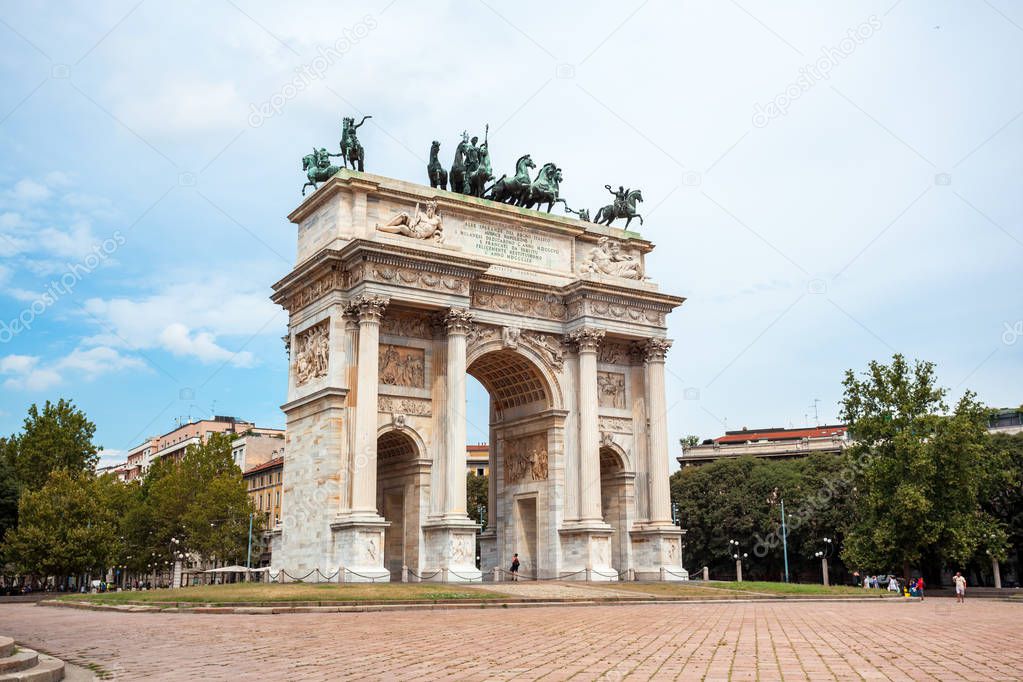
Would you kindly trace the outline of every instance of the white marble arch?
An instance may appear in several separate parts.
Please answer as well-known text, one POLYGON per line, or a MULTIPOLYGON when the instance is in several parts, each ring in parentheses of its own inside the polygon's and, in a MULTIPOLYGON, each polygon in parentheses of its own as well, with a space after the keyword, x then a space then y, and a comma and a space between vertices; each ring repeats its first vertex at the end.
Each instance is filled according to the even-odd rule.
POLYGON ((366 173, 343 170, 310 194, 288 218, 298 227, 297 263, 274 287, 273 300, 289 312, 290 379, 286 404, 287 435, 282 515, 290 527, 274 529, 272 564, 275 569, 346 568, 351 579, 382 580, 410 572, 446 581, 479 580, 483 574, 475 562, 476 524, 467 517, 464 413, 466 375, 476 376, 491 395, 491 479, 488 530, 479 537, 483 570, 506 568, 517 549, 528 548, 531 570, 540 576, 608 580, 636 572, 646 576, 684 574, 678 550, 682 532, 672 524, 667 481, 670 443, 664 422, 650 416, 663 414, 667 314, 683 302, 643 276, 653 244, 634 232, 492 202, 366 173), (623 466, 613 472, 617 492, 614 524, 604 517, 600 447, 610 447, 623 466), (417 216, 416 206, 426 206, 443 239, 422 239, 416 230, 399 233, 386 229, 399 215, 417 216), (600 372, 623 374, 626 408, 608 406, 600 372), (313 356, 300 335, 313 322, 325 322, 313 356))

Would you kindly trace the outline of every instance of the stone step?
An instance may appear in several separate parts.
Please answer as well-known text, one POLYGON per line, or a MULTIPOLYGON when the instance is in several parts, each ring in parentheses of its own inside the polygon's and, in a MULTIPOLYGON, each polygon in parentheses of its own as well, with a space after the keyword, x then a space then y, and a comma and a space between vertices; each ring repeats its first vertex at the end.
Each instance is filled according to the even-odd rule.
POLYGON ((21 647, 17 653, 1 660, 9 662, 12 658, 24 656, 32 660, 32 664, 24 668, 10 668, 0 671, 0 682, 58 682, 64 678, 65 666, 64 661, 21 647))
POLYGON ((13 638, 0 636, 0 658, 7 657, 14 653, 14 642, 13 638))
POLYGON ((6 657, 0 658, 0 674, 21 671, 34 667, 38 662, 38 654, 32 650, 23 648, 19 648, 19 650, 6 657))

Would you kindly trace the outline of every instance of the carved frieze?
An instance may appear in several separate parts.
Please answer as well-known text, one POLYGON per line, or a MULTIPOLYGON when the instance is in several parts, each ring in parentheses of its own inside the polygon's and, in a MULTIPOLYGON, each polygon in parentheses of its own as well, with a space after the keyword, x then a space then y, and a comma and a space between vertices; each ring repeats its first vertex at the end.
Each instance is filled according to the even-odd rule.
POLYGON ((381 384, 399 386, 421 388, 425 386, 425 351, 420 348, 412 348, 387 344, 379 346, 379 378, 381 384))
POLYGON ((503 293, 495 293, 484 291, 474 291, 472 297, 472 304, 474 308, 520 315, 530 317, 560 321, 566 319, 567 309, 558 297, 552 296, 545 296, 541 298, 536 298, 523 295, 519 296, 503 293))
POLYGON ((340 290, 343 286, 343 278, 341 272, 331 271, 298 288, 296 292, 288 298, 286 308, 293 312, 317 300, 333 290, 340 290))
POLYGON ((504 469, 504 479, 506 484, 511 484, 529 480, 536 481, 547 480, 549 471, 547 444, 547 436, 543 434, 535 434, 528 436, 503 441, 504 469))
POLYGON ((297 334, 296 339, 297 348, 293 364, 293 369, 296 385, 301 386, 312 379, 326 376, 328 367, 329 355, 329 318, 297 334))
POLYGON ((585 315, 659 326, 664 326, 666 322, 666 311, 658 306, 647 307, 636 304, 618 301, 602 300, 598 298, 589 298, 584 300, 575 300, 568 304, 567 311, 567 319, 572 320, 585 315))
POLYGON ((424 289, 446 293, 453 293, 464 294, 468 292, 468 283, 465 278, 437 273, 421 269, 376 263, 372 263, 360 272, 361 277, 374 281, 420 289, 424 289))
POLYGON ((603 433, 614 433, 631 434, 633 431, 632 424, 632 420, 627 418, 619 417, 600 416, 598 422, 599 431, 603 433))
POLYGON ((600 371, 597 373, 598 393, 598 406, 619 409, 625 409, 626 405, 625 384, 625 375, 621 373, 600 371))
POLYGON ((510 349, 517 349, 522 330, 517 327, 502 327, 502 342, 504 347, 510 349))
POLYGON ((407 416, 431 416, 431 401, 427 399, 422 399, 386 396, 378 396, 378 411, 384 413, 395 415, 399 414, 407 416))

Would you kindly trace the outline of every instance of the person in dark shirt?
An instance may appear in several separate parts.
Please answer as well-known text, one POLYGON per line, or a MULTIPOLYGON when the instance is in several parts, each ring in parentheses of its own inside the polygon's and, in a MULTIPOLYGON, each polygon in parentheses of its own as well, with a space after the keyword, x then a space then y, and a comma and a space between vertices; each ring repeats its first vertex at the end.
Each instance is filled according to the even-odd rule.
POLYGON ((518 578, 518 572, 520 565, 520 561, 517 553, 515 553, 511 564, 510 571, 512 575, 512 580, 517 582, 518 578))

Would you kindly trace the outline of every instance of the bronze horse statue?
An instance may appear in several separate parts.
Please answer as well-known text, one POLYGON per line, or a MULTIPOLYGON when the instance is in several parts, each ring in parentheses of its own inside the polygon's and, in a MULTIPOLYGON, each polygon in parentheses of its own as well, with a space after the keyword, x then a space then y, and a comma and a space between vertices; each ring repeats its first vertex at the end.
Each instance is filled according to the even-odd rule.
POLYGON ((549 162, 542 167, 523 198, 516 205, 527 208, 538 207, 544 203, 548 204, 547 212, 550 213, 554 204, 558 202, 559 184, 563 180, 561 170, 553 163, 549 162))
POLYGON ((448 174, 438 160, 440 145, 439 141, 434 140, 431 145, 430 155, 430 159, 427 170, 431 188, 447 189, 448 174))
POLYGON ((367 119, 373 117, 369 115, 363 117, 359 124, 354 124, 354 117, 343 117, 342 122, 342 135, 340 143, 341 153, 345 168, 350 164, 353 170, 364 171, 364 148, 358 140, 356 133, 357 129, 363 125, 367 119))
POLYGON ((340 167, 330 165, 329 160, 331 156, 341 156, 338 154, 330 154, 324 149, 318 150, 314 148, 312 153, 303 157, 303 170, 306 171, 308 181, 302 186, 302 196, 304 196, 306 187, 312 186, 315 191, 317 188, 317 183, 326 181, 340 170, 340 167))
POLYGON ((465 175, 465 153, 466 149, 469 145, 469 136, 465 130, 462 134, 462 139, 456 147, 452 164, 449 175, 451 190, 457 192, 461 192, 464 185, 465 175))
POLYGON ((488 190, 489 194, 488 198, 494 201, 506 203, 517 204, 529 190, 531 183, 528 169, 536 167, 530 155, 526 154, 519 158, 516 164, 516 173, 511 179, 504 175, 488 190))
POLYGON ((643 218, 636 210, 637 203, 643 202, 643 198, 640 189, 628 190, 622 200, 617 199, 613 204, 601 207, 594 218, 593 222, 598 224, 602 223, 609 226, 613 220, 623 218, 627 220, 625 227, 627 230, 633 218, 638 218, 641 226, 643 223, 643 218))

